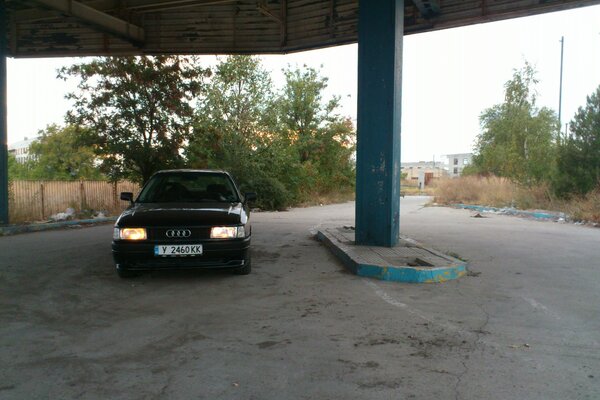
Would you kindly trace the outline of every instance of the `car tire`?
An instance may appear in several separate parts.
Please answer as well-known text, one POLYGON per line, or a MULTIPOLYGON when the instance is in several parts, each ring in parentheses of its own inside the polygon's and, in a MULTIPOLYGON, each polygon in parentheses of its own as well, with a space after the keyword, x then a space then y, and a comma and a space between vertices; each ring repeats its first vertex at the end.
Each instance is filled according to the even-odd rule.
POLYGON ((234 270, 234 274, 239 275, 247 275, 251 273, 251 259, 249 253, 247 257, 245 260, 244 266, 236 269, 234 270))
POLYGON ((139 275, 136 271, 132 271, 122 266, 117 264, 116 266, 116 270, 119 277, 123 279, 126 279, 135 277, 139 275))

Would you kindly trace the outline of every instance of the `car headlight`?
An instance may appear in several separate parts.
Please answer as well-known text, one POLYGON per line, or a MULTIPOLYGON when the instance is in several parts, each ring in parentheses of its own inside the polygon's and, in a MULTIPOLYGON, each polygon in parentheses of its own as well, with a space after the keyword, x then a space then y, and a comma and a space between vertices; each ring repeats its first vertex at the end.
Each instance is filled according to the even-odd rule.
POLYGON ((244 226, 230 227, 212 227, 210 237, 216 239, 224 239, 241 238, 245 237, 245 230, 244 226))
POLYGON ((117 238, 123 240, 133 240, 131 241, 146 240, 147 238, 147 233, 145 228, 115 228, 113 238, 117 238))

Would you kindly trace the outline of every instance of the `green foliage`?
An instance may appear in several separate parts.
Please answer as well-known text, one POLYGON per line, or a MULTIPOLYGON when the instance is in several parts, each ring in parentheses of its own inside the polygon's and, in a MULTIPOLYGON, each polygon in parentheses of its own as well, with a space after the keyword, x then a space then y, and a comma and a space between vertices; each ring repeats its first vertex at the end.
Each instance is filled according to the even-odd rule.
POLYGON ((206 89, 206 93, 197 110, 197 115, 189 145, 186 150, 186 156, 191 166, 201 168, 221 168, 229 171, 241 182, 258 169, 265 160, 254 155, 268 144, 268 129, 263 120, 266 113, 271 93, 271 82, 267 73, 261 68, 258 57, 238 56, 230 56, 220 62, 215 68, 213 76, 206 89))
POLYGON ((29 153, 33 158, 23 164, 17 163, 13 156, 9 161, 9 173, 12 179, 64 180, 97 179, 104 179, 103 175, 98 170, 95 165, 95 157, 93 149, 89 146, 85 145, 82 132, 86 132, 72 126, 61 127, 54 124, 47 126, 45 130, 39 132, 39 138, 30 145, 29 153))
MULTIPOLYGON (((293 143, 299 154, 300 161, 305 162, 309 160, 312 152, 318 149, 318 132, 327 115, 322 106, 322 91, 327 87, 327 78, 320 77, 317 71, 311 68, 306 68, 305 70, 288 68, 284 73, 286 80, 286 85, 276 103, 280 131, 288 143, 293 143)), ((329 107, 336 108, 337 99, 333 99, 329 107)))
POLYGON ((473 164, 469 164, 462 169, 461 176, 465 176, 482 175, 482 173, 479 169, 477 165, 473 164))
POLYGON ((562 142, 559 147, 557 174, 553 185, 556 192, 563 197, 567 197, 573 194, 585 194, 600 187, 600 86, 592 95, 587 97, 586 107, 580 107, 570 124, 570 131, 571 135, 562 142))
POLYGON ((323 101, 323 92, 327 86, 327 79, 311 68, 285 70, 286 86, 279 92, 275 92, 269 75, 261 65, 259 57, 231 56, 223 59, 211 70, 199 69, 194 58, 180 57, 144 57, 100 58, 91 62, 64 68, 58 73, 61 78, 76 77, 80 80, 77 92, 69 95, 74 101, 74 108, 67 116, 67 120, 87 129, 81 132, 83 142, 93 147, 101 163, 101 170, 112 179, 126 178, 144 182, 157 170, 184 166, 196 168, 221 169, 229 171, 245 191, 256 191, 259 197, 257 206, 266 209, 281 209, 320 194, 337 191, 346 192, 354 186, 354 165, 352 160, 355 138, 354 128, 350 120, 338 115, 339 98, 323 101))
POLYGON ((28 167, 24 164, 18 163, 14 155, 9 153, 8 156, 8 176, 10 181, 15 180, 28 179, 28 167))
POLYGON ((194 58, 173 56, 151 57, 102 57, 89 62, 63 68, 58 72, 61 78, 75 77, 79 79, 78 91, 67 96, 74 101, 74 108, 67 116, 67 120, 76 125, 90 128, 88 140, 102 160, 101 169, 113 180, 124 178, 144 182, 157 170, 182 166, 181 149, 190 132, 190 128, 194 113, 193 102, 202 89, 201 80, 209 72, 196 67, 194 58))
POLYGON ((527 62, 522 69, 514 71, 513 78, 505 84, 505 101, 486 110, 480 116, 482 132, 477 139, 473 166, 467 172, 493 175, 510 178, 527 185, 532 185, 547 181, 552 177, 555 166, 556 140, 558 129, 558 122, 554 112, 544 107, 539 110, 536 106, 535 86, 537 82, 533 68, 527 62))
POLYGON ((281 163, 278 144, 273 142, 267 119, 273 94, 271 90, 272 85, 269 75, 261 66, 258 57, 240 56, 230 56, 223 60, 216 66, 211 80, 206 89, 206 95, 199 105, 191 139, 186 151, 186 156, 191 167, 221 169, 229 171, 240 184, 242 191, 256 191, 258 195, 257 207, 268 209, 283 209, 290 203, 289 193, 273 172, 273 165, 277 160, 281 163))
POLYGON ((339 97, 335 97, 327 102, 323 101, 322 93, 327 88, 327 78, 321 76, 317 70, 305 67, 285 70, 286 85, 274 103, 274 117, 271 123, 278 136, 291 151, 289 155, 291 167, 297 172, 292 179, 280 178, 286 180, 287 185, 298 200, 308 200, 313 194, 322 194, 333 191, 341 191, 353 189, 355 180, 355 170, 352 158, 355 146, 355 133, 353 125, 349 118, 343 117, 337 113, 339 106, 339 97))
POLYGON ((245 56, 230 56, 223 60, 215 67, 213 76, 206 89, 206 96, 199 106, 193 134, 186 152, 186 156, 191 166, 199 168, 220 168, 230 171, 245 190, 257 192, 259 199, 257 205, 265 209, 281 209, 319 193, 351 189, 354 184, 354 167, 351 159, 354 145, 354 129, 350 120, 335 114, 340 102, 335 98, 325 104, 322 100, 322 93, 326 86, 327 79, 319 76, 318 70, 310 69, 285 70, 286 85, 280 93, 273 93, 271 81, 268 74, 261 66, 258 58, 245 56))
POLYGON ((241 186, 242 192, 252 191, 257 193, 256 207, 267 210, 283 210, 290 205, 290 194, 283 184, 276 178, 268 175, 257 169, 256 174, 246 177, 241 186))

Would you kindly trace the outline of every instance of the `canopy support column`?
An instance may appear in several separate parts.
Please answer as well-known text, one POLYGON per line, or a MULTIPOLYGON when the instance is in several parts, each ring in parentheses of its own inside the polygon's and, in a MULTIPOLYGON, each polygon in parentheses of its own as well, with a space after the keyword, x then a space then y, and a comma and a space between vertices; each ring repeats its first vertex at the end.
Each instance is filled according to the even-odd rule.
POLYGON ((404 0, 378 0, 376 1, 360 1, 359 9, 358 62, 358 99, 356 217, 356 244, 392 247, 398 243, 399 229, 400 194, 400 154, 402 55, 402 49, 404 29, 404 0))
POLYGON ((7 225, 9 221, 8 198, 8 159, 7 136, 7 74, 6 65, 8 21, 6 13, 6 0, 0 0, 0 225, 7 225))

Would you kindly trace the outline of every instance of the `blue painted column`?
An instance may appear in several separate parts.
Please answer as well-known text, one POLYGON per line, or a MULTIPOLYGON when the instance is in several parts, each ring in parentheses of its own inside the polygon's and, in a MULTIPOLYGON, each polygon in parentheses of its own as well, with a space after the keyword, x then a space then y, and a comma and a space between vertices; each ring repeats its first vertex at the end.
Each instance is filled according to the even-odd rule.
POLYGON ((0 225, 7 225, 9 221, 8 216, 8 161, 7 138, 7 78, 6 65, 7 43, 7 35, 8 29, 7 22, 6 5, 5 0, 0 0, 0 225))
POLYGON ((400 186, 400 145, 402 50, 404 23, 404 0, 360 0, 359 7, 358 63, 358 98, 357 153, 356 219, 356 244, 393 247, 398 242, 399 228, 400 186))

